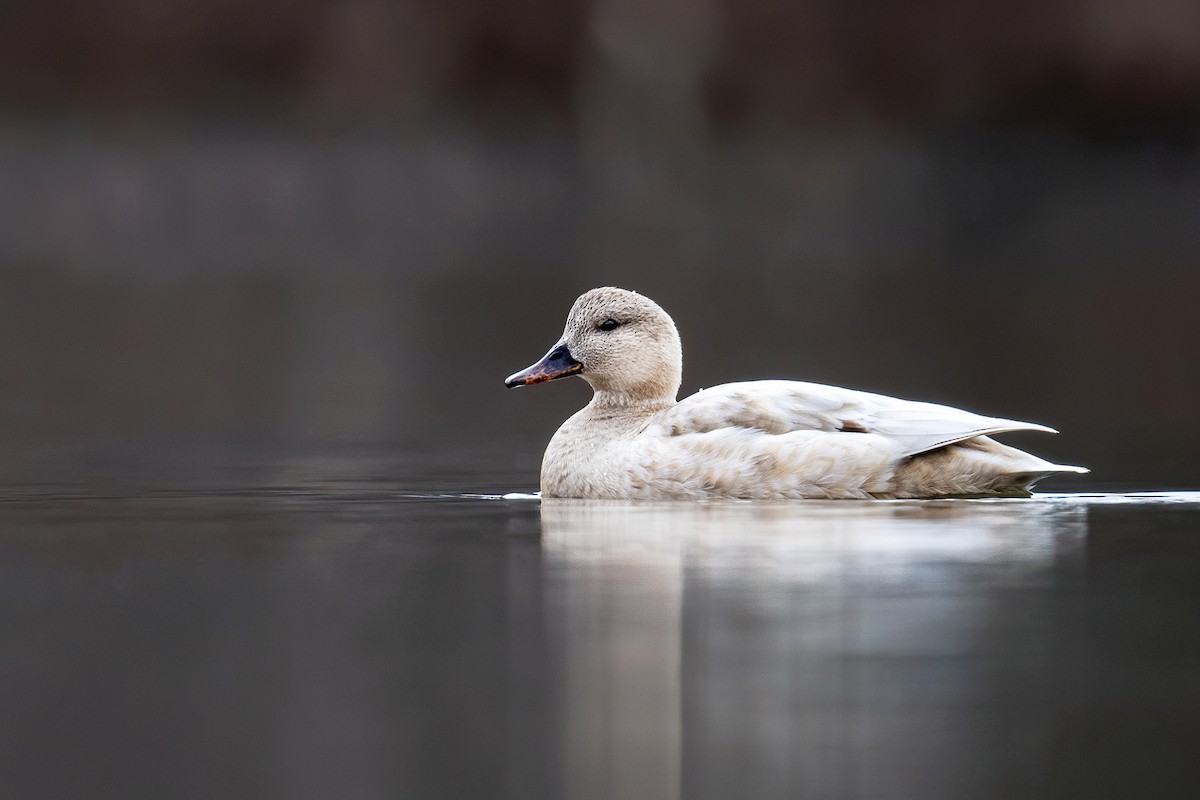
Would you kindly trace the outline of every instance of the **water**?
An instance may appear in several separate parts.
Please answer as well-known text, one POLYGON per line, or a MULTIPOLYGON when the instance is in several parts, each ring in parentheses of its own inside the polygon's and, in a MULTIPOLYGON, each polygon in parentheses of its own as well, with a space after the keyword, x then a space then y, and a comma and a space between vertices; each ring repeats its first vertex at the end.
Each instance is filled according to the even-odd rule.
POLYGON ((506 798, 896 798, 1193 797, 1200 765, 1200 493, 1045 494, 1031 500, 846 503, 625 504, 535 500, 529 463, 449 454, 439 460, 384 451, 92 460, 7 478, 0 507, 0 797, 506 798))

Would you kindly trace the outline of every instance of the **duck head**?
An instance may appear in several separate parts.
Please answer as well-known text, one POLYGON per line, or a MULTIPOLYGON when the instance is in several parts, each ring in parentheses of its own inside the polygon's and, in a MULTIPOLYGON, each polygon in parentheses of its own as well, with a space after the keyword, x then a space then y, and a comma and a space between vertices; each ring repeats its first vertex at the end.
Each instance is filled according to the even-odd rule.
POLYGON ((682 357, 680 339, 673 320, 660 306, 636 292, 610 287, 589 290, 577 299, 568 316, 563 336, 539 362, 507 378, 505 384, 510 388, 578 375, 592 386, 599 401, 616 405, 638 405, 674 401, 681 382, 682 357))

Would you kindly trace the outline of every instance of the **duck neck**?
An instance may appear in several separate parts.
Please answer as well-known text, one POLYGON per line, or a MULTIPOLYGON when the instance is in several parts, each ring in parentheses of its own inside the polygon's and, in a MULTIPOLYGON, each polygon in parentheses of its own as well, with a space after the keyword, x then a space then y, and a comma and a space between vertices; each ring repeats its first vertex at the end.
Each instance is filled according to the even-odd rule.
POLYGON ((601 389, 597 389, 589 406, 593 413, 605 417, 627 416, 636 417, 647 416, 674 406, 676 402, 675 397, 635 397, 625 393, 601 389))

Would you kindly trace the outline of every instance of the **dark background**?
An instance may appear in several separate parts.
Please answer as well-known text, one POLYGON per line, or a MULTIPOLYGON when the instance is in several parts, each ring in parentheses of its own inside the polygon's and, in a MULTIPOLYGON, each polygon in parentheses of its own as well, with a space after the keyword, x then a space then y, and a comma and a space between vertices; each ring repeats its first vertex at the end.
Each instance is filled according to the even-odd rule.
POLYGON ((846 385, 1052 424, 1064 435, 1010 438, 1056 460, 1092 466, 1092 477, 1055 483, 1058 488, 1196 486, 1200 271, 1200 5, 1184 0, 1071 0, 887 3, 644 0, 461 2, 170 0, 16 2, 0 7, 0 427, 8 470, 24 470, 32 453, 65 458, 129 447, 150 453, 245 443, 316 446, 379 441, 435 451, 482 448, 530 473, 556 424, 587 397, 582 384, 505 394, 500 381, 554 343, 573 297, 594 285, 617 284, 650 294, 675 316, 685 340, 685 392, 728 380, 780 376, 846 385))
POLYGON ((1200 737, 1200 543, 1196 495, 857 504, 601 504, 482 500, 469 494, 533 489, 544 442, 588 393, 579 381, 508 393, 501 380, 546 352, 577 294, 602 283, 642 290, 673 313, 685 338, 685 392, 728 380, 781 376, 841 384, 1051 424, 1064 434, 1007 437, 1047 457, 1095 470, 1041 484, 1058 490, 1197 488, 1200 268, 1200 5, 1193 0, 991 0, 965 3, 724 0, 513 1, 8 0, 0 5, 0 788, 3 798, 535 798, 646 797, 1194 798, 1200 737))

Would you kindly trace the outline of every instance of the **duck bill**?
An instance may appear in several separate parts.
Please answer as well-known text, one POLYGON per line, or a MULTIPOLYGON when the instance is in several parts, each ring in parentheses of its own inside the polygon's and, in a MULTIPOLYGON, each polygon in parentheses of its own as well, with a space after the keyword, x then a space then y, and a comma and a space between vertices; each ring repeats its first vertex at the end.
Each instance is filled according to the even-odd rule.
POLYGON ((505 381, 506 387, 510 388, 535 384, 567 377, 580 373, 584 366, 573 357, 565 344, 560 344, 551 349, 540 361, 523 370, 508 377, 505 381))

